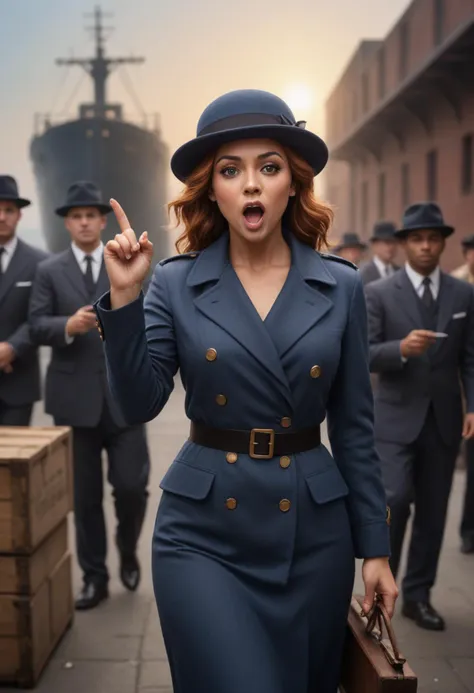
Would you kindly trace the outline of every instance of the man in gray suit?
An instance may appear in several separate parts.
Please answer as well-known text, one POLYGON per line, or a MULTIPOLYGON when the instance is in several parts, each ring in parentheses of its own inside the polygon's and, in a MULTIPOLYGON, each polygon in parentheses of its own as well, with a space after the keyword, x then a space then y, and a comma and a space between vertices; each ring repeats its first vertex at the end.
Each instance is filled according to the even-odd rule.
POLYGON ((420 627, 432 630, 444 630, 445 622, 430 603, 430 593, 435 581, 455 463, 462 435, 468 440, 474 436, 474 294, 472 287, 440 271, 439 261, 445 246, 445 238, 453 233, 453 228, 445 224, 439 207, 433 203, 411 205, 404 214, 403 228, 397 232, 405 251, 407 260, 406 266, 390 278, 370 283, 366 287, 368 313, 371 371, 379 374, 375 400, 375 433, 391 515, 392 571, 397 575, 411 502, 416 506, 406 573, 402 585, 404 615, 414 620, 420 627), (463 423, 463 405, 459 374, 462 380, 468 410, 463 423))
POLYGON ((396 229, 395 225, 391 222, 382 221, 375 224, 370 241, 374 258, 362 266, 360 270, 361 278, 364 285, 382 278, 387 278, 393 275, 400 268, 393 261, 397 252, 398 244, 397 239, 395 235, 396 229))
POLYGON ((72 241, 70 249, 39 264, 30 304, 31 333, 38 343, 52 346, 52 359, 47 372, 45 398, 45 410, 53 416, 56 425, 73 426, 75 517, 78 559, 84 575, 84 585, 76 601, 76 609, 92 609, 108 596, 108 572, 106 566, 106 531, 103 509, 102 450, 106 449, 108 457, 108 479, 113 488, 117 521, 116 540, 120 555, 120 578, 127 589, 135 591, 141 578, 136 549, 146 509, 149 460, 145 429, 143 425, 131 426, 126 425, 108 389, 102 345, 91 304, 110 288, 103 259, 102 231, 111 207, 101 201, 100 192, 93 183, 79 182, 69 187, 66 204, 55 211, 64 219, 72 241))
POLYGON ((32 343, 28 321, 28 307, 32 283, 38 263, 47 257, 47 253, 23 242, 16 236, 16 229, 22 215, 21 209, 30 205, 30 201, 19 196, 17 184, 14 178, 8 175, 0 175, 0 425, 8 425, 29 426, 34 402, 40 399, 40 375, 37 346, 32 343))

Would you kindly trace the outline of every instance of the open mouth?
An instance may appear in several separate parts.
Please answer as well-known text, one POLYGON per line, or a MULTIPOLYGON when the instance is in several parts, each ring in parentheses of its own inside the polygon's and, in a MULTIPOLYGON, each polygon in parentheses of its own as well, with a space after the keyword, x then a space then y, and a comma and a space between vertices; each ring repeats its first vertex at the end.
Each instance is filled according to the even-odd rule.
POLYGON ((254 230, 259 228, 262 224, 265 211, 265 209, 262 203, 258 201, 247 203, 244 207, 243 213, 246 223, 247 227, 254 230))

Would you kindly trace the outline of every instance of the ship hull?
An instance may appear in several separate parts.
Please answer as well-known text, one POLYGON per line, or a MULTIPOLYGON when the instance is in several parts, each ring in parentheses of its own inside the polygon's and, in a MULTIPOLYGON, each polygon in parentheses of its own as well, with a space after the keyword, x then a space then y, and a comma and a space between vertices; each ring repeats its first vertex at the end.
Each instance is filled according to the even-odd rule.
MULTIPOLYGON (((169 255, 166 204, 167 196, 166 189, 168 154, 166 146, 155 133, 125 122, 94 118, 73 121, 52 127, 41 135, 33 138, 30 149, 39 200, 42 230, 48 249, 55 254, 69 247, 70 239, 62 218, 56 215, 54 210, 65 202, 67 187, 79 180, 88 180, 97 184, 101 190, 105 201, 113 197, 119 201, 126 212, 132 226, 139 233, 146 230, 154 246, 154 258, 155 262, 169 255)), ((113 215, 109 214, 103 236, 104 243, 120 231, 113 215)))

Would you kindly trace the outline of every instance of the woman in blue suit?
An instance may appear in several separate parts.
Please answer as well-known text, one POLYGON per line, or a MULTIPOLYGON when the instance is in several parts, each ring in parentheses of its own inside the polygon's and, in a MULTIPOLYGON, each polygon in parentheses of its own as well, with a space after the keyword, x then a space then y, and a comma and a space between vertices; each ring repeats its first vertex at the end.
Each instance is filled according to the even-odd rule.
POLYGON ((167 403, 178 368, 186 391, 186 412, 191 422, 190 434, 161 483, 162 492, 153 541, 153 584, 176 693, 336 693, 347 617, 353 583, 355 557, 364 558, 365 610, 370 610, 375 592, 381 594, 391 615, 398 592, 389 568, 389 527, 378 459, 374 448, 372 400, 367 358, 366 312, 360 279, 353 264, 322 253, 331 219, 330 210, 313 197, 313 178, 327 164, 326 144, 296 121, 286 103, 268 92, 244 90, 226 94, 209 105, 199 119, 197 136, 173 155, 172 170, 186 185, 181 196, 171 206, 185 229, 177 245, 181 253, 158 263, 145 299, 141 288, 153 256, 146 232, 138 240, 118 202, 112 201, 122 232, 106 245, 105 260, 112 290, 96 304, 99 329, 104 341, 111 387, 129 424, 151 421, 167 403), (320 426, 327 415, 333 457, 320 442, 320 426))

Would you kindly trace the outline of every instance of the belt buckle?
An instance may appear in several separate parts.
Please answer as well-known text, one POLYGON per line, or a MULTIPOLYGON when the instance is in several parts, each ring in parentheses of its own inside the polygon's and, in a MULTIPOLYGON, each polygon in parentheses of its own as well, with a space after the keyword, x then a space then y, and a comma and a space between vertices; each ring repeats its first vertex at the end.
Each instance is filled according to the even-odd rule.
POLYGON ((261 429, 255 428, 250 431, 249 456, 254 459, 270 459, 274 456, 275 433, 273 429, 261 429), (268 447, 268 453, 264 454, 258 454, 254 452, 254 448, 259 442, 255 440, 256 434, 265 434, 269 436, 268 447))

